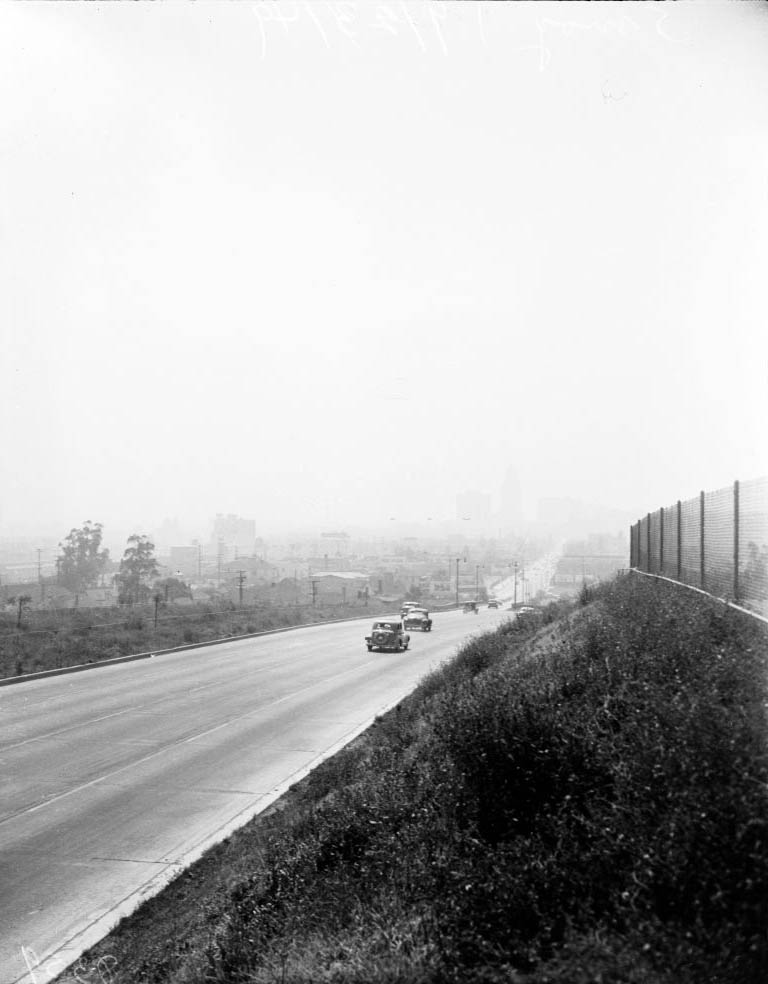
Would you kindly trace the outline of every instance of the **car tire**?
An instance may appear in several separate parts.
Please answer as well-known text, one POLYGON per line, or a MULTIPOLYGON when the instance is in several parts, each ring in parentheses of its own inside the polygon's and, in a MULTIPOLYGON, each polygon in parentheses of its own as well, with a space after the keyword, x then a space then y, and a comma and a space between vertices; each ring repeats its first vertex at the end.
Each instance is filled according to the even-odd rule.
POLYGON ((373 648, 371 645, 368 645, 367 648, 368 652, 371 652, 373 648))

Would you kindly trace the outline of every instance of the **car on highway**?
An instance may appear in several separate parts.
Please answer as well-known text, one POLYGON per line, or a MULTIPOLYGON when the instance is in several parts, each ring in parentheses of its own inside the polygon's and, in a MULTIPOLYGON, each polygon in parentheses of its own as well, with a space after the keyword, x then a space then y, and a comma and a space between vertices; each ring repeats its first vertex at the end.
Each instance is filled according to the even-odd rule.
POLYGON ((375 649, 379 651, 391 651, 400 652, 408 649, 410 637, 404 630, 403 623, 400 619, 382 619, 374 621, 370 635, 364 637, 369 653, 375 649))
POLYGON ((433 621, 426 609, 422 608, 413 608, 405 615, 404 622, 404 626, 406 630, 411 629, 427 632, 431 631, 433 621))
POLYGON ((498 609, 499 607, 499 602, 495 600, 490 600, 488 603, 488 609, 498 609))

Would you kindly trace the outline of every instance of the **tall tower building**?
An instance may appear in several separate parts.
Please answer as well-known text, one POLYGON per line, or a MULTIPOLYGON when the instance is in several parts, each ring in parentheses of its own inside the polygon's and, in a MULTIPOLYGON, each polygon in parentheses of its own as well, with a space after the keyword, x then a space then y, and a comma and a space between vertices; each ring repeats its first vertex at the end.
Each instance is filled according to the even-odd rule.
POLYGON ((255 520, 244 519, 234 514, 217 514, 213 524, 213 534, 211 540, 211 552, 221 555, 223 560, 229 560, 238 555, 251 557, 255 552, 256 544, 256 525, 255 520))

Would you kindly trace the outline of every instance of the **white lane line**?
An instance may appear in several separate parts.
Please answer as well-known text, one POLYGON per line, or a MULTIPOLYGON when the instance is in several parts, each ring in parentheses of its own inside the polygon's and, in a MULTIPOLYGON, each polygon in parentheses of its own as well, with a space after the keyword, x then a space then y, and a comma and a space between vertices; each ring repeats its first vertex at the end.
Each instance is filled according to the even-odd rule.
POLYGON ((299 689, 258 707, 205 730, 196 735, 177 739, 150 753, 112 771, 57 795, 31 806, 23 808, 0 818, 0 825, 18 817, 29 815, 51 805, 144 763, 165 753, 171 749, 194 741, 239 721, 290 700, 306 692, 337 679, 357 673, 366 668, 366 664, 360 664, 299 689))
POLYGON ((136 709, 141 709, 141 704, 139 708, 128 708, 98 717, 89 719, 81 723, 30 737, 1 747, 0 751, 4 752, 19 748, 32 743, 59 736, 81 728, 130 713, 136 709))
MULTIPOLYGON (((35 970, 37 984, 49 984, 90 947, 102 939, 123 917, 132 913, 146 900, 157 894, 210 848, 229 836, 274 803, 296 783, 308 775, 321 763, 334 755, 370 727, 377 717, 384 715, 401 701, 414 688, 382 706, 370 717, 356 726, 306 764, 294 772, 264 795, 259 795, 239 811, 172 861, 167 858, 167 867, 161 867, 157 873, 84 926, 75 930, 67 940, 46 950, 38 959, 35 970)), ((24 974, 9 984, 21 984, 28 975, 24 974)))
MULTIPOLYGON (((0 746, 0 752, 16 749, 25 745, 55 737, 85 728, 126 714, 137 713, 178 698, 172 694, 154 700, 134 705, 94 718, 90 718, 69 726, 29 737, 7 745, 0 746)), ((227 681, 220 678, 209 684, 202 684, 189 690, 184 691, 184 697, 222 686, 227 681)), ((279 659, 267 664, 259 664, 258 670, 268 671, 284 663, 284 659, 279 659)))

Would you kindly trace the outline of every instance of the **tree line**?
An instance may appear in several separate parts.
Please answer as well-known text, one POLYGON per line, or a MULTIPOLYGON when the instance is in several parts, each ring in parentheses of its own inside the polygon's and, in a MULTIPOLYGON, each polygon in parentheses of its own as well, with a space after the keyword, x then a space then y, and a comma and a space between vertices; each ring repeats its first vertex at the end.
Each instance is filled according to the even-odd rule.
MULTIPOLYGON (((191 591, 183 581, 172 577, 158 580, 160 570, 155 554, 155 546, 148 535, 135 533, 129 537, 115 577, 119 604, 136 604, 146 602, 161 590, 166 601, 180 597, 191 597, 191 591)), ((58 583, 77 595, 103 584, 107 573, 113 566, 107 549, 103 547, 103 525, 86 520, 81 528, 73 528, 59 546, 59 553, 56 559, 58 583)))

